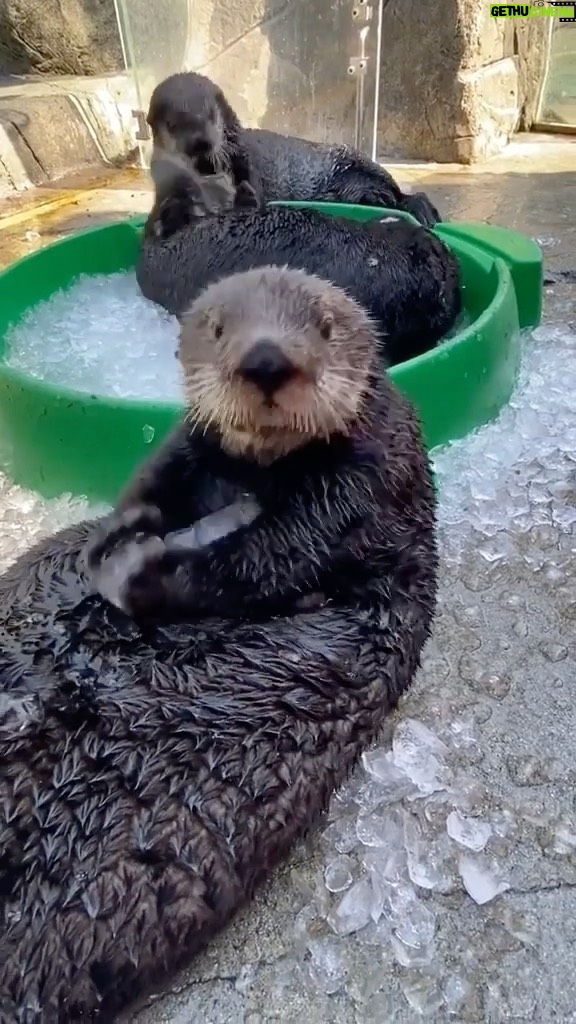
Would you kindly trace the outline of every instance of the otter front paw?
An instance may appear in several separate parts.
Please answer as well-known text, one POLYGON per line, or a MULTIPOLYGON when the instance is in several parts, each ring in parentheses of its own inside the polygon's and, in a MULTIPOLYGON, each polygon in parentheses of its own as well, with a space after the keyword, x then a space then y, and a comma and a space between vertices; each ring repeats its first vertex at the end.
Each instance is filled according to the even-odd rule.
POLYGON ((123 513, 111 516, 104 524, 95 530, 94 534, 87 544, 85 554, 86 565, 95 591, 115 606, 130 614, 130 588, 132 579, 138 576, 151 559, 156 559, 165 552, 165 545, 160 535, 162 531, 162 519, 160 511, 154 507, 141 505, 130 509, 123 513))
POLYGON ((237 185, 235 193, 234 205, 235 209, 243 208, 244 209, 260 209, 260 202, 255 190, 248 180, 244 180, 237 185))
POLYGON ((157 538, 150 538, 140 545, 139 559, 135 551, 132 552, 132 560, 121 590, 122 610, 132 618, 142 622, 164 621, 168 619, 180 609, 178 568, 179 560, 175 554, 166 550, 163 541, 157 538), (152 540, 160 543, 151 544, 152 540))

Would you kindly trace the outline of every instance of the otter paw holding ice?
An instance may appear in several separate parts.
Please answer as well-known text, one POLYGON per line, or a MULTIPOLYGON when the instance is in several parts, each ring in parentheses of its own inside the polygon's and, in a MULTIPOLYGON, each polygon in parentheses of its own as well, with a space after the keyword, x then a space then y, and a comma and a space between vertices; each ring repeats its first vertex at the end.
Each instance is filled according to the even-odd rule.
POLYGON ((86 545, 84 558, 93 589, 112 604, 128 614, 132 614, 131 590, 132 580, 140 577, 144 567, 156 562, 165 552, 165 544, 162 538, 162 517, 160 511, 153 506, 139 505, 125 511, 114 514, 96 527, 86 545))
POLYGON ((100 593, 136 621, 151 621, 174 620, 182 616, 183 604, 187 609, 191 604, 191 566, 184 563, 186 557, 179 553, 167 551, 164 543, 159 537, 147 537, 140 541, 132 541, 125 549, 124 558, 112 559, 108 570, 105 562, 101 573, 100 593), (111 596, 106 593, 107 588, 111 596))

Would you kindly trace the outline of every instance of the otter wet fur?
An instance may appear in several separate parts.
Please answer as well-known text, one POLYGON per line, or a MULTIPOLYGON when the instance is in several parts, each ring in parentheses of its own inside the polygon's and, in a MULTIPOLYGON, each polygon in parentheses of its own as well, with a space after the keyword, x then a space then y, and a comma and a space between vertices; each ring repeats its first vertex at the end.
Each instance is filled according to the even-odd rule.
POLYGON ((183 191, 178 187, 173 210, 165 185, 159 222, 157 200, 147 222, 136 269, 137 281, 144 296, 164 306, 170 313, 181 315, 204 287, 224 276, 271 264, 303 269, 341 287, 369 311, 379 332, 381 353, 390 366, 420 354, 435 346, 454 325, 461 310, 459 263, 444 242, 424 228, 402 220, 362 223, 327 216, 312 210, 277 207, 249 209, 250 197, 237 198, 234 212, 202 216, 202 193, 207 181, 190 170, 192 197, 187 215, 182 202, 183 191), (183 227, 173 230, 179 220, 183 227))
POLYGON ((164 155, 154 153, 150 169, 155 191, 155 196, 153 208, 145 224, 145 232, 156 238, 165 239, 175 233, 185 223, 191 221, 196 222, 204 216, 231 210, 236 203, 236 191, 233 186, 229 175, 219 172, 200 179, 194 167, 186 157, 171 155, 169 159, 164 155))
POLYGON ((388 172, 361 152, 342 144, 322 144, 262 129, 244 129, 221 89, 208 78, 193 72, 180 72, 169 77, 159 84, 152 93, 147 118, 153 137, 154 146, 166 151, 183 154, 195 160, 198 170, 203 173, 224 169, 230 171, 235 185, 248 181, 257 196, 266 200, 310 200, 380 206, 409 212, 423 225, 432 226, 440 220, 439 212, 424 193, 405 194, 388 172))
POLYGON ((300 271, 268 269, 230 278, 206 289, 183 321, 180 349, 188 406, 186 418, 129 483, 111 517, 68 529, 36 546, 0 577, 0 1021, 33 1024, 98 1021, 108 1024, 132 1001, 161 985, 224 925, 311 824, 381 730, 418 667, 435 611, 437 566, 433 481, 415 412, 379 369, 374 333, 366 313, 341 291, 300 271), (260 508, 253 520, 201 550, 170 550, 162 539, 249 492, 260 508), (125 574, 112 603, 98 593, 114 562, 125 574))

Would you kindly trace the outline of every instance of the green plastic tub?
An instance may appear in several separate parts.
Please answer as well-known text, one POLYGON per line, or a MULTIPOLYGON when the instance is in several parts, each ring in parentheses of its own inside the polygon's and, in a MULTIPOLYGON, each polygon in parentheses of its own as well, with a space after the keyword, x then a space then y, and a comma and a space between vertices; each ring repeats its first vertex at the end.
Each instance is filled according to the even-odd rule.
MULTIPOLYGON (((31 378, 4 365, 3 357, 6 332, 31 306, 70 285, 80 274, 107 274, 135 267, 144 217, 140 217, 73 235, 20 260, 0 274, 0 464, 15 482, 51 497, 67 492, 111 503, 135 467, 160 441, 179 416, 179 408, 171 403, 114 399, 68 390, 31 378)), ((520 328, 538 324, 541 315, 542 261, 540 250, 532 241, 517 233, 478 224, 440 224, 434 231, 450 245, 459 260, 463 277, 465 310, 471 326, 424 355, 393 368, 392 376, 399 387, 414 401, 420 412, 427 442, 430 447, 458 438, 494 417, 509 398, 515 381, 520 356, 520 328)), ((332 215, 364 221, 396 212, 339 204, 293 203, 285 205, 312 206, 332 215)))

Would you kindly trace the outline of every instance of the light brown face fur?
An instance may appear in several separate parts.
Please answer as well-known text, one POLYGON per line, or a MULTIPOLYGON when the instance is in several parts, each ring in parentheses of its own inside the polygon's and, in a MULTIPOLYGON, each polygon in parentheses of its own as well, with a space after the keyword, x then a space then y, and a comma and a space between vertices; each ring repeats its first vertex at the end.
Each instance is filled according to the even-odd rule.
POLYGON ((303 271, 269 266, 234 275, 206 288, 182 320, 179 355, 183 369, 190 420, 219 429, 225 449, 266 463, 306 444, 310 440, 347 432, 362 416, 376 354, 374 331, 367 313, 342 290, 303 271), (293 368, 293 375, 269 398, 238 370, 243 360, 262 339, 279 346, 293 368))
POLYGON ((213 118, 202 123, 198 117, 196 124, 190 116, 186 119, 182 118, 178 127, 170 125, 163 121, 158 122, 157 126, 153 129, 153 155, 161 152, 186 156, 190 159, 196 161, 199 155, 204 155, 213 159, 216 169, 225 171, 229 169, 228 160, 224 146, 224 133, 221 115, 219 111, 215 110, 213 118), (203 148, 202 154, 196 153, 195 149, 199 141, 203 148))

